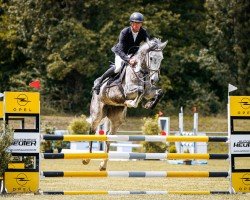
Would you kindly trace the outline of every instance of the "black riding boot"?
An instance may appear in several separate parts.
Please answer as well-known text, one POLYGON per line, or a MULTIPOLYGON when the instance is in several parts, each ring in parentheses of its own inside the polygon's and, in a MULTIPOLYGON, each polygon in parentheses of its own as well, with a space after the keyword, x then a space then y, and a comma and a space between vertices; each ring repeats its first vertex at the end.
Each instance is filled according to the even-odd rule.
POLYGON ((100 78, 99 82, 94 88, 95 92, 96 90, 97 95, 99 95, 101 86, 103 81, 107 78, 108 78, 115 74, 115 67, 112 67, 108 69, 100 78))

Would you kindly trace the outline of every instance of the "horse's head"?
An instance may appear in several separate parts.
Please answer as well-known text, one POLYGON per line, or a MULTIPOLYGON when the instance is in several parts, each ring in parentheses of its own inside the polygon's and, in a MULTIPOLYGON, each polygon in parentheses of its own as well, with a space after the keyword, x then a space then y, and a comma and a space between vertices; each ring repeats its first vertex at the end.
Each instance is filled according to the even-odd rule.
POLYGON ((147 40, 147 46, 149 47, 145 48, 146 55, 145 53, 145 66, 143 67, 146 67, 148 72, 149 72, 150 82, 153 85, 159 81, 160 68, 162 59, 163 59, 163 55, 162 51, 166 46, 168 41, 164 42, 161 42, 161 40, 156 38, 155 38, 151 40, 147 40))

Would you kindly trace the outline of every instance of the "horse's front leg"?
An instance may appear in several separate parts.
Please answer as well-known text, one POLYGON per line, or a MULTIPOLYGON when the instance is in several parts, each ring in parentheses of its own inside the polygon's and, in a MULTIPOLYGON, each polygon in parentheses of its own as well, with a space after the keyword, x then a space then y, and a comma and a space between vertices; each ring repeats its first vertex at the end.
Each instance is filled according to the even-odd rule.
MULTIPOLYGON (((100 171, 106 171, 108 159, 103 159, 103 160, 100 165, 99 168, 100 171)), ((110 146, 110 142, 108 141, 106 141, 105 144, 106 144, 105 153, 109 153, 110 146)))
POLYGON ((130 107, 136 108, 141 100, 144 94, 144 90, 142 86, 139 86, 135 89, 137 90, 127 92, 127 95, 125 96, 129 96, 129 92, 130 94, 133 93, 137 93, 137 95, 135 99, 133 100, 126 100, 124 103, 125 106, 130 107))
POLYGON ((156 90, 150 90, 152 91, 148 93, 148 96, 151 97, 152 95, 153 94, 154 94, 150 101, 146 103, 144 107, 147 109, 154 109, 157 104, 160 100, 164 94, 162 90, 160 89, 156 90))

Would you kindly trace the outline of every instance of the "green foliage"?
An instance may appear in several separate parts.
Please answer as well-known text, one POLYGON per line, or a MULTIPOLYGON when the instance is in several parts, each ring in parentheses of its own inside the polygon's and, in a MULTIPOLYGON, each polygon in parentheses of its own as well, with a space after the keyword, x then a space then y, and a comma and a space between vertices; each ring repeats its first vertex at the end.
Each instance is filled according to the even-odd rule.
POLYGON ((0 129, 0 164, 1 162, 0 169, 0 177, 4 175, 3 174, 8 165, 8 164, 11 160, 11 153, 6 152, 7 148, 12 144, 13 140, 13 130, 12 130, 6 126, 5 127, 1 126, 0 129))
POLYGON ((158 117, 157 115, 153 118, 143 118, 144 125, 143 123, 142 130, 143 134, 148 135, 158 135, 160 131, 160 129, 158 123, 158 117))
MULTIPOLYGON (((53 152, 53 141, 45 140, 47 141, 42 141, 41 143, 41 147, 40 151, 43 152, 49 152, 47 153, 53 152)), ((55 133, 56 127, 52 126, 50 122, 42 124, 42 129, 45 134, 49 134, 54 135, 55 133)))
POLYGON ((69 127, 68 125, 68 129, 70 133, 71 134, 88 134, 90 129, 90 125, 87 121, 87 119, 85 115, 81 115, 80 117, 76 118, 71 121, 69 127))
POLYGON ((171 143, 168 149, 168 152, 171 153, 177 153, 176 147, 174 143, 172 145, 171 143))
POLYGON ((165 153, 167 149, 167 145, 161 142, 143 142, 143 144, 144 152, 149 153, 165 153))
MULTIPOLYGON (((137 11, 142 12, 145 17, 144 25, 152 37, 158 37, 169 42, 163 53, 164 57, 161 67, 161 77, 159 85, 166 93, 156 108, 167 114, 176 113, 181 106, 188 108, 195 106, 204 114, 216 114, 224 108, 227 100, 227 86, 229 82, 236 85, 240 90, 242 95, 248 95, 250 91, 249 75, 250 71, 249 60, 249 41, 248 36, 250 31, 249 20, 249 1, 212 0, 166 1, 133 1, 133 7, 130 1, 102 0, 97 1, 69 0, 58 1, 46 0, 11 0, 13 1, 0 1, 0 91, 15 90, 30 91, 29 82, 38 78, 42 83, 42 100, 48 112, 62 112, 87 113, 91 98, 91 90, 94 80, 104 72, 109 67, 109 61, 113 61, 114 56, 110 49, 117 41, 119 33, 125 26, 129 26, 129 17, 132 12, 137 11)), ((154 112, 131 109, 130 114, 135 115, 142 114, 150 115, 154 112)))
MULTIPOLYGON (((153 118, 145 118, 143 119, 144 123, 142 127, 142 130, 143 134, 148 135, 159 135, 160 129, 158 123, 158 115, 157 115, 153 118)), ((158 142, 143 142, 143 147, 145 151, 145 152, 150 153, 162 153, 166 151, 167 147, 166 143, 158 142)))
POLYGON ((250 57, 248 36, 250 32, 250 15, 248 10, 250 5, 250 2, 241 0, 238 1, 222 0, 217 1, 209 0, 205 4, 207 11, 207 24, 206 31, 209 36, 209 45, 208 49, 204 49, 201 56, 201 59, 203 63, 203 68, 209 69, 212 74, 213 81, 218 87, 214 88, 217 96, 226 99, 227 94, 225 90, 228 88, 224 87, 230 82, 231 83, 236 84, 243 94, 249 94, 250 90, 248 86, 250 82, 249 75, 250 70, 249 61, 250 57))
POLYGON ((54 127, 49 121, 48 123, 44 123, 42 126, 43 132, 45 132, 47 134, 55 134, 56 127, 54 127))

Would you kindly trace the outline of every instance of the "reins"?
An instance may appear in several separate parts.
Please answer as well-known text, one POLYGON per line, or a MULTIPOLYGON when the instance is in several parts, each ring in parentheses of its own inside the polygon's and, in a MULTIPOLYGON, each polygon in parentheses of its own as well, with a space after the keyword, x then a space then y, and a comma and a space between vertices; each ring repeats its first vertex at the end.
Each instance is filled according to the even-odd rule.
MULTIPOLYGON (((132 71, 138 80, 139 80, 144 83, 150 83, 150 77, 154 75, 155 73, 159 73, 159 70, 161 69, 154 70, 150 68, 149 53, 151 52, 148 52, 146 56, 148 57, 146 65, 146 68, 150 70, 148 71, 153 71, 153 73, 148 73, 150 72, 145 73, 140 70, 141 71, 135 72, 134 67, 133 68, 130 64, 129 66, 131 67, 132 71), (140 77, 138 76, 138 72, 139 74, 140 72, 147 75, 144 75, 146 76, 140 77), (148 77, 149 80, 145 81, 148 77)), ((160 51, 159 49, 158 51, 160 51)))

